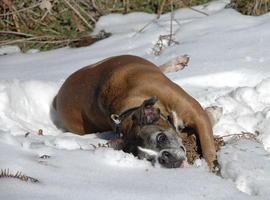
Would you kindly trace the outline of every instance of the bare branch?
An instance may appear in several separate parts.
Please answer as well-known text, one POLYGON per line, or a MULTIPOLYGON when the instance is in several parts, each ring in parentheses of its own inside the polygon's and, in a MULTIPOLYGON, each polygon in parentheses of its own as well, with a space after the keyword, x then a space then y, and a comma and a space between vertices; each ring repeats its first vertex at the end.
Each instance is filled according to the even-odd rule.
POLYGON ((33 37, 33 35, 31 34, 24 33, 20 32, 10 31, 0 31, 0 35, 12 35, 24 37, 33 37))
POLYGON ((87 22, 87 21, 75 7, 67 0, 62 0, 74 11, 85 24, 91 29, 95 28, 90 24, 87 22))

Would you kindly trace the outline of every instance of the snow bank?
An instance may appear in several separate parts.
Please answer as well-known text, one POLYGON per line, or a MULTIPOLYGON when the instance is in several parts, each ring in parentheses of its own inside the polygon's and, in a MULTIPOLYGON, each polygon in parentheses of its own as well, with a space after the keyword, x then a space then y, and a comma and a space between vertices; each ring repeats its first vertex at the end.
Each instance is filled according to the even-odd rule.
POLYGON ((220 120, 214 128, 214 132, 221 135, 228 134, 232 134, 244 132, 248 132, 252 133, 259 132, 259 137, 263 143, 265 148, 270 152, 270 91, 270 77, 261 81, 260 83, 253 87, 239 87, 225 95, 219 97, 215 100, 217 105, 223 108, 224 113, 220 120))
POLYGON ((58 85, 52 82, 32 81, 22 82, 24 81, 15 80, 13 81, 4 81, 0 82, 0 130, 9 132, 13 135, 21 135, 30 132, 37 131, 38 129, 42 129, 46 130, 46 134, 55 134, 55 132, 59 132, 53 124, 50 115, 50 109, 51 103, 54 97, 58 90, 58 85))
POLYGON ((270 165, 269 161, 270 155, 262 147, 260 144, 254 141, 246 140, 237 141, 230 141, 229 144, 224 147, 220 154, 220 160, 223 168, 222 173, 223 177, 232 179, 235 183, 237 188, 241 191, 250 195, 260 197, 260 199, 268 199, 270 194, 269 188, 270 174, 269 175, 270 165))
POLYGON ((139 161, 131 155, 120 152, 107 149, 100 149, 97 151, 84 151, 80 150, 66 151, 48 148, 44 149, 44 153, 51 151, 49 159, 42 159, 36 154, 35 150, 27 151, 8 145, 0 144, 1 155, 0 159, 1 163, 6 163, 1 167, 8 167, 13 169, 14 171, 19 170, 40 180, 40 184, 26 183, 11 179, 1 179, 1 183, 4 187, 0 186, 0 195, 1 199, 46 199, 50 198, 55 199, 120 199, 189 199, 193 200, 208 199, 252 199, 251 197, 238 191, 230 181, 226 181, 203 170, 188 168, 182 170, 178 169, 172 169, 172 170, 155 168, 151 167, 149 163, 145 161, 139 161))

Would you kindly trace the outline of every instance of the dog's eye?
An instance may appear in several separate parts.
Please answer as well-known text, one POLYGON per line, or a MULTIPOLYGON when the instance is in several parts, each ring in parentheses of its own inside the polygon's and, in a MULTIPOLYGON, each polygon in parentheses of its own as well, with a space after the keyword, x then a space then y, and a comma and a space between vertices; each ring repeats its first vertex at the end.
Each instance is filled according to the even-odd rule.
POLYGON ((156 139, 159 144, 162 143, 166 142, 167 140, 167 136, 163 133, 159 133, 156 138, 156 139))

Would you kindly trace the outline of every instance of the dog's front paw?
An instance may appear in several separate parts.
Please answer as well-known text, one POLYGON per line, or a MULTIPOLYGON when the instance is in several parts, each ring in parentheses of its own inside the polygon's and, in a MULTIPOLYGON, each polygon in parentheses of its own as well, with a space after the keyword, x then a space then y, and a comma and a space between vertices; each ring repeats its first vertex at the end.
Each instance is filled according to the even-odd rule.
POLYGON ((212 172, 219 176, 221 176, 221 167, 217 160, 214 160, 212 164, 212 172))

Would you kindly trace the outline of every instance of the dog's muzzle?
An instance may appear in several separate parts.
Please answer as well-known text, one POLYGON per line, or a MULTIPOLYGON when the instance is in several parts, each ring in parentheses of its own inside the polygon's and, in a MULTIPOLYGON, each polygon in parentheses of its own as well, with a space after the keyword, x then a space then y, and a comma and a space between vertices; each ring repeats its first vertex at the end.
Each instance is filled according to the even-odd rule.
POLYGON ((185 152, 182 151, 177 149, 165 149, 167 150, 162 150, 159 155, 157 159, 159 163, 160 164, 164 167, 169 168, 178 168, 183 167, 186 160, 185 152))

